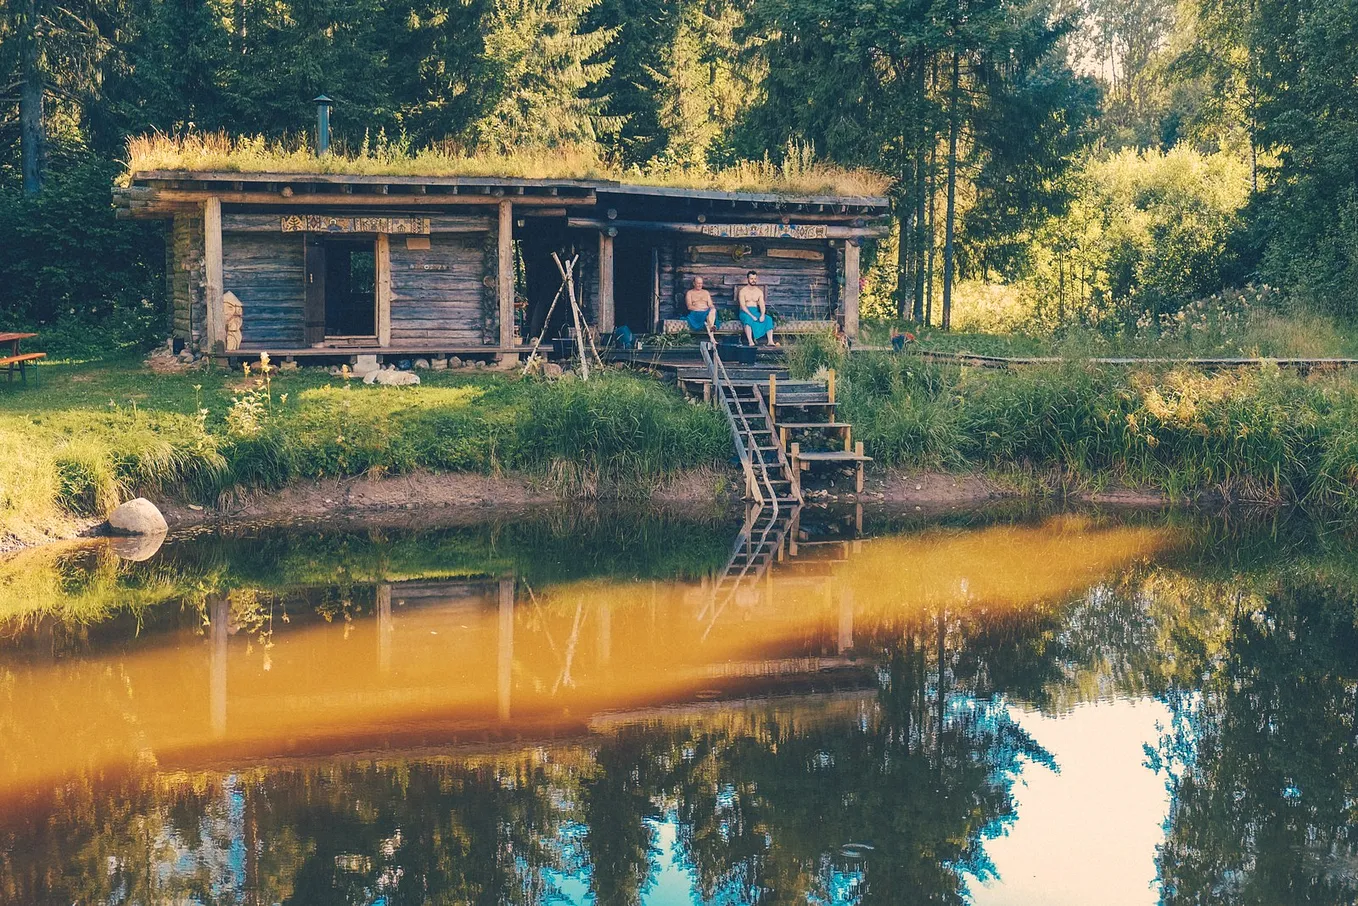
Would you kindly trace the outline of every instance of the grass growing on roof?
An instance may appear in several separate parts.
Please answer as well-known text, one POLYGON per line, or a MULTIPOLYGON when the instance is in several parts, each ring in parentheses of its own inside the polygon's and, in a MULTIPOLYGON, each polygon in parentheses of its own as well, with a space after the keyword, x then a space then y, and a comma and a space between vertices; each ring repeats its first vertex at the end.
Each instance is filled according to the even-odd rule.
POLYGON ((232 137, 224 133, 177 135, 154 133, 127 140, 127 174, 161 170, 425 177, 501 177, 505 178, 607 180, 660 187, 785 194, 878 197, 885 193, 891 181, 880 173, 860 168, 848 168, 817 160, 809 147, 789 145, 780 163, 768 158, 740 162, 722 169, 671 166, 621 167, 606 161, 593 146, 578 145, 501 152, 467 150, 449 141, 414 150, 405 142, 367 141, 349 154, 340 146, 327 156, 317 156, 303 135, 290 140, 267 140, 259 136, 232 137))

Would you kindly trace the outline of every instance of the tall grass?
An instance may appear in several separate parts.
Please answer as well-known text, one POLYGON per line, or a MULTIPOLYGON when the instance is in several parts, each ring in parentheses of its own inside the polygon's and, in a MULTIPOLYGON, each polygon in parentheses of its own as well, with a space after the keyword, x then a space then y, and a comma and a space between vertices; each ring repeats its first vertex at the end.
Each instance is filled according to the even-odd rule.
POLYGON ((143 406, 95 405, 95 399, 128 392, 126 366, 74 371, 68 388, 57 371, 40 392, 0 398, 0 540, 27 542, 71 532, 82 518, 101 517, 119 502, 140 493, 211 503, 230 490, 280 487, 297 480, 432 471, 492 474, 510 470, 548 478, 565 494, 644 494, 659 481, 687 470, 717 466, 729 456, 729 436, 717 411, 685 402, 672 387, 608 371, 587 382, 547 383, 501 375, 426 375, 426 384, 415 389, 357 386, 302 373, 265 382, 198 374, 141 378, 143 406), (227 393, 250 400, 256 411, 248 421, 231 417, 227 393), (157 405, 197 409, 198 415, 144 408, 157 405), (182 383, 221 383, 200 394, 198 384, 186 395, 182 383))
POLYGON ((549 470, 571 488, 590 489, 601 480, 624 487, 654 480, 675 470, 676 464, 712 465, 729 457, 732 443, 727 428, 713 408, 689 404, 656 383, 631 377, 611 376, 601 381, 553 383, 531 397, 518 431, 514 462, 524 468, 549 470))
POLYGON ((361 146, 318 157, 304 135, 271 141, 259 136, 233 137, 221 132, 172 135, 157 133, 129 138, 127 145, 128 175, 156 170, 252 172, 428 177, 491 176, 531 179, 582 179, 615 180, 653 186, 802 195, 882 196, 891 182, 875 171, 843 167, 816 159, 809 146, 790 145, 778 162, 768 158, 740 162, 723 169, 687 166, 620 167, 603 158, 596 146, 580 145, 521 149, 508 152, 466 148, 448 141, 413 150, 404 140, 364 140, 361 146))
POLYGON ((1271 367, 1211 374, 1189 370, 1148 371, 1060 366, 1001 371, 928 364, 910 355, 868 354, 840 363, 845 414, 878 462, 919 467, 969 467, 1054 476, 1065 482, 1092 483, 1111 478, 1164 490, 1181 498, 1209 489, 1233 498, 1270 502, 1294 501, 1350 510, 1358 509, 1358 381, 1344 373, 1303 377, 1271 367))

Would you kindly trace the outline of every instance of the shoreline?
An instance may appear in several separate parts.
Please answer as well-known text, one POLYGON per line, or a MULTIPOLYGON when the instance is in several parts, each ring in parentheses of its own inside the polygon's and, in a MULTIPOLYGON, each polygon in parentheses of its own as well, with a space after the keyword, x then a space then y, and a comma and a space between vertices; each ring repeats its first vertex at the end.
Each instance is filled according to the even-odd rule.
MULTIPOLYGON (((364 476, 306 481, 271 491, 252 490, 227 493, 215 506, 205 507, 177 498, 151 497, 166 519, 170 535, 187 531, 286 524, 310 525, 363 523, 387 526, 437 514, 456 522, 494 517, 518 518, 535 510, 557 507, 623 503, 702 515, 737 511, 744 505, 738 493, 739 477, 735 471, 699 470, 674 475, 642 496, 621 494, 618 488, 591 488, 589 493, 561 493, 541 477, 510 474, 497 475, 419 472, 400 476, 364 476)), ((897 469, 868 475, 862 495, 832 489, 807 491, 807 504, 851 504, 934 511, 974 507, 1014 500, 1051 500, 1132 508, 1197 507, 1212 501, 1209 496, 1178 502, 1163 492, 1112 485, 1096 489, 976 473, 907 470, 897 469)), ((78 519, 38 540, 0 540, 0 556, 57 543, 109 537, 104 519, 78 519)))

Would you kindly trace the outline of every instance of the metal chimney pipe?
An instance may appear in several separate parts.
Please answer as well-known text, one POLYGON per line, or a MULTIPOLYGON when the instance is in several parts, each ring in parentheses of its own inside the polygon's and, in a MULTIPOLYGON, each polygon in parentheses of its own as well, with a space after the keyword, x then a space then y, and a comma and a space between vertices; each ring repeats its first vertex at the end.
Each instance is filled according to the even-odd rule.
POLYGON ((317 106, 317 151, 319 157, 329 154, 330 138, 329 113, 333 100, 323 94, 315 98, 314 102, 317 106))

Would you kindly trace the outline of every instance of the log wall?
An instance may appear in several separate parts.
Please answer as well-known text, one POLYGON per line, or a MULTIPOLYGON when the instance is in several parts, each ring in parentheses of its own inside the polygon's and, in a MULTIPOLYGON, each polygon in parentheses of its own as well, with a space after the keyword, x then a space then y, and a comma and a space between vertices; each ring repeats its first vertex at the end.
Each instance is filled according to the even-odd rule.
POLYGON ((473 345, 485 343, 489 334, 494 341, 498 336, 498 321, 493 310, 487 315, 485 302, 488 291, 493 299, 495 271, 487 269, 486 243, 494 244, 493 233, 433 233, 427 250, 408 248, 404 237, 392 236, 390 247, 391 275, 391 341, 393 345, 473 345))
POLYGON ((748 271, 755 270, 764 284, 769 308, 778 317, 785 320, 820 320, 829 318, 839 305, 836 252, 830 242, 735 240, 686 237, 663 242, 660 247, 661 318, 682 317, 688 312, 683 300, 694 276, 702 276, 718 307, 733 310, 735 306, 735 284, 744 282, 748 271))
POLYGON ((223 233, 223 289, 236 295, 243 303, 242 346, 267 345, 283 347, 300 347, 304 344, 305 293, 304 234, 258 233, 223 233))
POLYGON ((184 340, 189 348, 200 349, 206 322, 203 224, 201 215, 189 214, 177 214, 174 218, 170 238, 172 248, 173 264, 169 278, 171 288, 173 337, 184 340))

